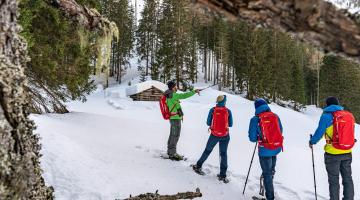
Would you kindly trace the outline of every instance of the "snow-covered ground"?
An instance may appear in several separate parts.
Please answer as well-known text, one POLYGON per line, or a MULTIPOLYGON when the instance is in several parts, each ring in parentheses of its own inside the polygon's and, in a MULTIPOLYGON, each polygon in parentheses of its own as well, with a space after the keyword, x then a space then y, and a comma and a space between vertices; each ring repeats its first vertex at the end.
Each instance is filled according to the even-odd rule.
MULTIPOLYGON (((55 187, 56 199, 82 199, 86 200, 97 199, 122 199, 129 196, 158 190, 162 194, 174 194, 180 191, 194 191, 199 186, 205 200, 231 200, 248 199, 258 193, 259 185, 260 167, 256 156, 245 196, 242 192, 254 145, 248 141, 247 132, 249 121, 254 113, 253 102, 238 96, 228 95, 228 101, 227 106, 232 110, 234 119, 234 126, 231 130, 231 139, 228 151, 229 168, 228 173, 231 182, 228 184, 220 183, 216 178, 219 168, 219 155, 216 147, 204 166, 209 175, 203 176, 196 175, 189 166, 197 160, 203 151, 209 135, 205 122, 209 109, 213 106, 217 96, 225 93, 212 89, 204 90, 200 96, 195 96, 182 102, 185 117, 178 147, 178 152, 188 157, 188 161, 176 162, 159 158, 159 154, 165 151, 169 132, 169 123, 162 119, 157 102, 134 102, 124 95, 129 79, 136 83, 135 71, 126 76, 123 85, 114 85, 105 91, 100 89, 89 96, 86 103, 72 102, 68 105, 71 113, 61 115, 57 114, 31 115, 38 127, 36 131, 41 137, 43 155, 41 162, 46 183, 55 187)), ((284 152, 278 156, 277 171, 275 178, 275 188, 277 199, 290 200, 314 200, 311 156, 311 152, 308 146, 309 134, 313 132, 317 125, 321 110, 311 106, 303 114, 275 105, 271 105, 272 110, 281 117, 284 128, 285 143, 284 152)), ((315 149, 315 154, 319 199, 328 199, 327 178, 323 158, 323 140, 315 149)), ((359 146, 354 149, 353 173, 356 191, 356 199, 360 199, 360 159, 359 146)), ((357 126, 357 134, 359 137, 359 127, 357 126)))

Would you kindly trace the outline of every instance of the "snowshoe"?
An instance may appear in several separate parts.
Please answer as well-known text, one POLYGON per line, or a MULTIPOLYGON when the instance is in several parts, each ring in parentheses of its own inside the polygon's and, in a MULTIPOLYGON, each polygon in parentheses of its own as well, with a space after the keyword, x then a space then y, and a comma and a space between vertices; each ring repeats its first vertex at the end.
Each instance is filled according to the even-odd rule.
POLYGON ((221 176, 219 173, 217 176, 219 181, 221 181, 225 183, 229 183, 229 179, 225 178, 227 177, 221 176))
POLYGON ((201 170, 203 169, 199 167, 195 164, 196 165, 191 165, 191 166, 195 173, 199 174, 200 175, 205 175, 205 172, 201 170))
POLYGON ((179 161, 183 160, 185 161, 188 159, 183 156, 178 154, 171 155, 165 154, 166 155, 162 154, 161 153, 160 157, 165 159, 169 159, 173 161, 179 161))
POLYGON ((262 197, 253 196, 252 199, 255 200, 266 200, 266 198, 262 197))

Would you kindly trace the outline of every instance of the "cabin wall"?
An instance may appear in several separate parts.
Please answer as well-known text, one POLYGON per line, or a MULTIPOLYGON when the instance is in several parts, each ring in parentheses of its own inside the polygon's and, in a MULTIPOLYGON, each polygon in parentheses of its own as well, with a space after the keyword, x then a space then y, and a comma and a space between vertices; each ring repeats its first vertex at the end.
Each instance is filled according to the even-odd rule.
POLYGON ((149 89, 144 91, 137 94, 131 95, 130 98, 131 98, 135 101, 159 101, 163 93, 162 91, 154 87, 153 87, 149 89))

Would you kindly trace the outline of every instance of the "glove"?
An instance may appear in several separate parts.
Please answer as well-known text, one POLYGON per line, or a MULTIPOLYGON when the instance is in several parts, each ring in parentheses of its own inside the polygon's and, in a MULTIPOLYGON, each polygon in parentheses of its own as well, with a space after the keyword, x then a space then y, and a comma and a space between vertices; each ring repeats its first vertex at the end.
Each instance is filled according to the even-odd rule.
POLYGON ((312 148, 313 148, 313 143, 312 145, 311 141, 309 141, 309 147, 312 148))

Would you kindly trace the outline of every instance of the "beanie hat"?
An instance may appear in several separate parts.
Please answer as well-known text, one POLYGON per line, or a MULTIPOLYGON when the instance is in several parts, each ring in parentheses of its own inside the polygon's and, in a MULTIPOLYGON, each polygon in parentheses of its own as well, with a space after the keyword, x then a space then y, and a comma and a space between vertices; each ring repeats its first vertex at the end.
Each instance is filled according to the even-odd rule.
POLYGON ((336 97, 332 96, 328 97, 326 100, 326 104, 327 106, 334 105, 339 105, 339 101, 336 97))
POLYGON ((257 98, 254 103, 255 107, 256 110, 258 107, 259 107, 263 105, 267 105, 267 102, 262 98, 257 98))
POLYGON ((171 80, 167 82, 167 85, 170 91, 171 90, 176 86, 176 83, 172 80, 171 80))
POLYGON ((219 95, 216 100, 216 103, 222 102, 224 99, 225 98, 224 95, 219 95))

